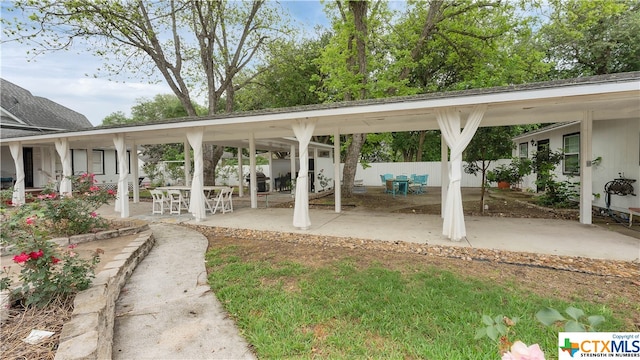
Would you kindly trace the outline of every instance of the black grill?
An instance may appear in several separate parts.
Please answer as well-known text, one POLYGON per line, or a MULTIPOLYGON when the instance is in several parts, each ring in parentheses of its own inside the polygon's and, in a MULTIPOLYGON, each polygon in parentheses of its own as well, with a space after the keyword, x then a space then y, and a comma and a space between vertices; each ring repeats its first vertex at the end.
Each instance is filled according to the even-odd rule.
MULTIPOLYGON (((266 186, 266 182, 269 178, 263 173, 261 172, 257 172, 256 175, 257 186, 258 192, 265 192, 267 191, 266 186)), ((250 185, 250 174, 245 177, 246 182, 250 185)))

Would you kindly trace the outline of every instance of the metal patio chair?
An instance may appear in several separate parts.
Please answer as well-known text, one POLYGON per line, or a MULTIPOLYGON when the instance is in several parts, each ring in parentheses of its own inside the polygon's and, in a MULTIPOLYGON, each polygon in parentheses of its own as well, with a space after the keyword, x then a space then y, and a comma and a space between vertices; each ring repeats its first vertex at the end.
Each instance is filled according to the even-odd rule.
POLYGON ((428 179, 428 175, 426 174, 424 175, 416 175, 414 179, 413 178, 413 183, 411 187, 411 190, 416 194, 422 194, 426 192, 426 188, 428 179))
POLYGON ((393 178, 393 174, 385 174, 380 176, 382 184, 385 188, 385 193, 392 193, 393 191, 393 184, 392 182, 390 186, 388 180, 392 180, 393 178))

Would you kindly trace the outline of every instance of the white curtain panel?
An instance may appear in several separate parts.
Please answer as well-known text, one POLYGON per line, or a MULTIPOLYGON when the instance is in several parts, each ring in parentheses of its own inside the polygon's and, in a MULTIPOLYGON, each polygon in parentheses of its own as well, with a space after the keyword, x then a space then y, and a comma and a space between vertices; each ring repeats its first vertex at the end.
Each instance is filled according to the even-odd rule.
POLYGON ((189 208, 189 211, 193 214, 197 221, 200 221, 206 218, 206 210, 203 189, 204 174, 203 169, 204 168, 202 142, 204 129, 203 127, 187 130, 187 140, 193 149, 194 155, 193 154, 194 162, 193 177, 191 185, 189 208))
POLYGON ((23 149, 22 145, 19 141, 18 143, 11 143, 9 146, 11 154, 14 160, 16 176, 16 180, 14 185, 12 197, 12 202, 14 206, 18 206, 24 204, 25 200, 25 177, 24 170, 23 153, 23 149))
POLYGON ((117 191, 117 197, 115 203, 115 211, 120 213, 121 218, 125 218, 129 217, 129 206, 128 202, 129 198, 128 191, 128 184, 127 180, 128 176, 128 166, 124 134, 115 134, 113 140, 115 146, 118 160, 118 171, 119 173, 117 191))
POLYGON ((296 188, 293 224, 294 227, 307 230, 311 224, 309 216, 308 195, 308 161, 309 157, 308 150, 308 146, 315 128, 315 121, 299 121, 292 126, 294 133, 299 143, 299 155, 300 167, 295 187, 296 188))
POLYGON ((72 192, 72 184, 69 178, 72 174, 72 167, 69 146, 67 138, 55 139, 55 147, 58 154, 61 160, 62 165, 63 169, 62 178, 60 184, 59 192, 61 196, 70 195, 72 192))
POLYGON ((468 118, 463 131, 460 131, 461 125, 460 112, 453 108, 439 109, 437 112, 437 120, 445 141, 450 149, 449 176, 449 183, 444 210, 443 235, 454 241, 459 241, 466 236, 466 232, 462 202, 460 181, 462 177, 462 153, 473 137, 482 119, 487 107, 486 105, 477 105, 473 110, 468 118))

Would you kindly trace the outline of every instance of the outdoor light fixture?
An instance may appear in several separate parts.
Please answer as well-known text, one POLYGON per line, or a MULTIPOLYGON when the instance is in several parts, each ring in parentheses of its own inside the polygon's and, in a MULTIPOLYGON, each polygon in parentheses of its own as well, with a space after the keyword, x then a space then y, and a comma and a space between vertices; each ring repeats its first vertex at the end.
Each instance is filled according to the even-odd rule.
POLYGON ((534 146, 536 146, 536 143, 534 139, 531 140, 531 145, 534 146))

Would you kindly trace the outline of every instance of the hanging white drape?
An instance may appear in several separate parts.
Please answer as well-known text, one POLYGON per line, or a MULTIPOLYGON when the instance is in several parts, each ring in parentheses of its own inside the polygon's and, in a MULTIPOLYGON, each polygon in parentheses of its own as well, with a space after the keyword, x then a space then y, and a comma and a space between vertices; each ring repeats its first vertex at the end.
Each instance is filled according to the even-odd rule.
POLYGON ((300 167, 295 187, 296 187, 293 226, 302 229, 308 229, 312 225, 309 217, 308 196, 308 161, 309 157, 308 150, 308 146, 315 128, 315 121, 300 121, 292 126, 295 135, 299 143, 299 161, 300 167))
POLYGON ((187 131, 187 139, 193 150, 194 167, 193 172, 193 178, 191 184, 189 211, 193 214, 197 221, 200 221, 206 218, 206 211, 204 195, 203 191, 204 171, 202 143, 204 127, 198 127, 187 131))
POLYGON ((124 134, 115 134, 113 140, 116 150, 118 162, 118 173, 119 173, 117 189, 117 197, 115 203, 115 211, 120 212, 121 218, 125 218, 129 217, 129 206, 128 202, 129 198, 128 189, 128 166, 124 134))
POLYGON ((16 180, 14 185, 12 199, 12 205, 17 206, 24 204, 25 200, 25 176, 24 172, 23 151, 22 145, 19 141, 18 143, 11 143, 9 146, 11 154, 14 160, 16 176, 16 180))
POLYGON ((449 183, 444 210, 443 234, 454 241, 459 241, 466 236, 466 232, 462 202, 461 192, 462 164, 462 153, 473 137, 482 119, 487 107, 486 105, 477 105, 473 110, 469 116, 462 132, 460 130, 461 126, 460 113, 456 110, 452 108, 440 109, 437 112, 437 119, 440 129, 445 140, 450 149, 449 183))
POLYGON ((67 138, 55 139, 55 147, 58 154, 61 160, 62 166, 63 167, 62 178, 60 184, 59 192, 61 196, 71 195, 72 191, 72 184, 69 178, 72 174, 72 167, 69 146, 67 138))

